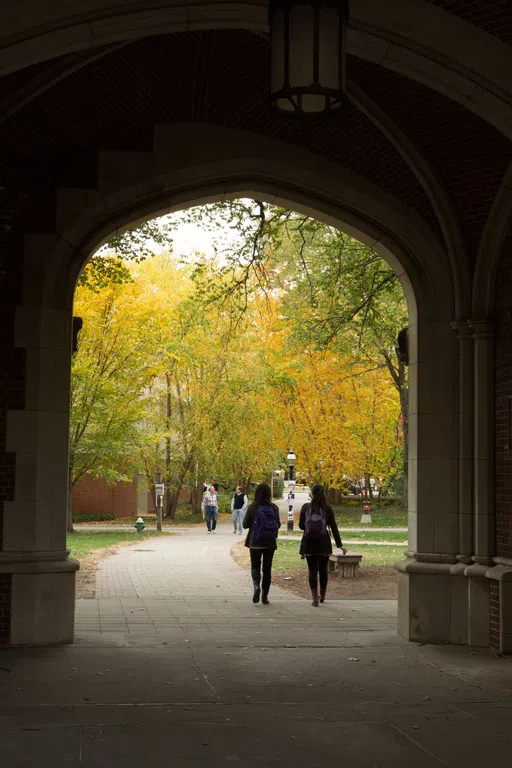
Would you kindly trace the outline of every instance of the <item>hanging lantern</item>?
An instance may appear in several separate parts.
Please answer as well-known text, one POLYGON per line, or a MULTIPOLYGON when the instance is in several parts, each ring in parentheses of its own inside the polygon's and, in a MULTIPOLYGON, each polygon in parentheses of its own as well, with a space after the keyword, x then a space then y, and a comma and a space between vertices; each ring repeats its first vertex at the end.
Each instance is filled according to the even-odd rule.
POLYGON ((271 64, 271 101, 280 110, 302 114, 307 113, 327 113, 340 108, 346 97, 346 32, 348 20, 348 0, 270 0, 269 13, 271 64))

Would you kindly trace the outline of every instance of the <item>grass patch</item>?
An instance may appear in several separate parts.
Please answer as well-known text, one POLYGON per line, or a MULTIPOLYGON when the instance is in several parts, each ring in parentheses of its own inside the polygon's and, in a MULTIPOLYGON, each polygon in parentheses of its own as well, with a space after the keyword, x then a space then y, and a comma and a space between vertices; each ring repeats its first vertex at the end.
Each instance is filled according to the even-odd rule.
POLYGON ((168 533, 152 531, 144 532, 140 535, 134 530, 133 532, 123 531, 79 531, 72 534, 68 534, 67 541, 67 545, 70 550, 70 557, 80 560, 95 550, 102 549, 107 549, 120 543, 126 542, 135 544, 136 543, 156 536, 169 535, 168 533))
MULTIPOLYGON (((378 506, 374 504, 371 507, 372 526, 379 527, 407 527, 408 523, 407 511, 400 505, 378 506)), ((333 508, 337 522, 339 527, 361 527, 362 504, 356 507, 348 507, 341 505, 334 505, 333 508)), ((364 527, 370 527, 370 524, 364 524, 364 527)))
MULTIPOLYGON (((353 531, 340 529, 340 533, 342 540, 363 541, 377 541, 402 543, 407 541, 407 532, 403 531, 353 531)), ((301 530, 296 528, 293 532, 279 531, 279 538, 285 537, 303 535, 301 530)))
MULTIPOLYGON (((399 560, 403 559, 406 546, 382 546, 376 545, 358 544, 357 546, 351 545, 350 549, 354 550, 357 549, 357 553, 363 555, 362 567, 371 566, 392 565, 399 560)), ((281 572, 299 569, 304 567, 304 562, 300 558, 299 553, 300 541, 286 541, 280 540, 278 543, 278 548, 273 561, 273 568, 277 571, 281 572)))
POLYGON ((382 531, 358 531, 340 531, 342 539, 345 539, 355 541, 375 541, 396 542, 398 543, 407 542, 407 532, 397 531, 386 532, 382 531))

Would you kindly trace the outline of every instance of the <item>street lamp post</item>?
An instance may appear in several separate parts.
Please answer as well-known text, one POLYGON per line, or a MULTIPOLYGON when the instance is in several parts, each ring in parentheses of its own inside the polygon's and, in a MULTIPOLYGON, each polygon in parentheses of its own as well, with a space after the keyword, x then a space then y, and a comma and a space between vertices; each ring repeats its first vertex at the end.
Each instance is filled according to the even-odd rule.
POLYGON ((162 481, 162 473, 158 471, 157 476, 157 481, 155 484, 156 508, 156 523, 157 531, 162 531, 162 513, 163 501, 165 489, 164 483, 162 481))
POLYGON ((289 470, 288 495, 288 512, 287 531, 294 531, 293 504, 293 497, 289 494, 293 494, 295 485, 294 484, 294 469, 296 461, 296 456, 290 448, 287 458, 289 470))

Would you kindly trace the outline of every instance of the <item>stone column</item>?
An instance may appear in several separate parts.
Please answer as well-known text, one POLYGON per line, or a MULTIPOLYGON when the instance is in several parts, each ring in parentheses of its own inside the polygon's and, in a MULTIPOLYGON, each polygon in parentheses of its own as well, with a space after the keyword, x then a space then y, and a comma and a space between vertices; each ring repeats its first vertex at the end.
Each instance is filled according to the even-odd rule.
POLYGON ((9 578, 11 584, 9 644, 38 645, 73 642, 75 573, 79 563, 68 559, 66 541, 67 479, 72 312, 42 307, 37 302, 41 285, 37 271, 29 269, 31 262, 28 258, 25 264, 23 305, 17 307, 15 323, 15 347, 25 352, 25 393, 23 407, 7 410, 6 449, 15 460, 15 477, 13 493, 4 506, 3 527, 3 546, 0 555, 0 575, 9 578))
POLYGON ((473 530, 473 331, 469 322, 454 322, 452 326, 457 335, 459 348, 459 498, 459 546, 456 564, 451 567, 452 582, 451 587, 451 642, 466 645, 469 641, 468 592, 468 580, 465 573, 467 566, 473 563, 472 556, 474 549, 473 530))
POLYGON ((409 453, 409 549, 406 560, 397 565, 399 586, 399 632, 411 640, 438 642, 451 642, 451 567, 456 563, 459 550, 459 445, 458 391, 459 368, 457 341, 449 322, 421 322, 417 328, 410 328, 411 337, 409 453))
POLYGON ((474 338, 474 523, 473 564, 468 566, 465 572, 469 580, 469 645, 489 646, 489 581, 486 577, 487 570, 494 565, 495 545, 494 476, 494 326, 492 322, 471 320, 474 338))

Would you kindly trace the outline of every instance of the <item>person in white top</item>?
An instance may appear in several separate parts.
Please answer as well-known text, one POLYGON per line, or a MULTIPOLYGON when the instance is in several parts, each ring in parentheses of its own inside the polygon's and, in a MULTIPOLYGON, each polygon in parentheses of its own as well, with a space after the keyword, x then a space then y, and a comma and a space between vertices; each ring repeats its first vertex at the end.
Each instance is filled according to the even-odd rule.
POLYGON ((248 499, 241 486, 237 486, 236 490, 231 502, 232 517, 234 529, 233 534, 236 534, 238 529, 238 534, 241 535, 243 528, 243 520, 248 504, 248 499))

